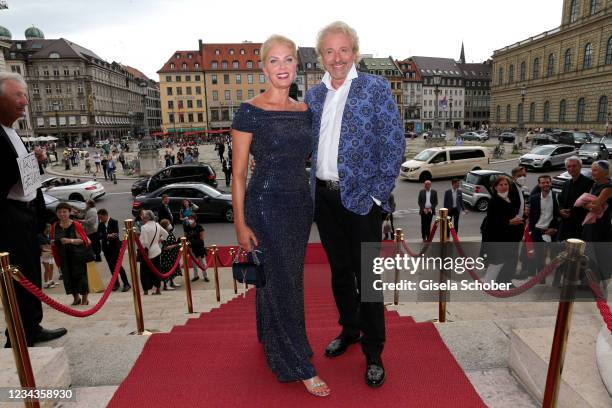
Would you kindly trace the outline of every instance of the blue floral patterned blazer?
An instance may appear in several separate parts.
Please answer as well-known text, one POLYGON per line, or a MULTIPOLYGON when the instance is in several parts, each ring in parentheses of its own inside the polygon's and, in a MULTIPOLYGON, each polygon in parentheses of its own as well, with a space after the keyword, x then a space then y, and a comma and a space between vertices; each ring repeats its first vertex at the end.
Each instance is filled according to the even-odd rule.
MULTIPOLYGON (((358 77, 352 80, 346 104, 343 113, 338 152, 338 169, 342 204, 349 210, 360 215, 368 214, 374 202, 372 197, 380 200, 385 211, 390 211, 388 199, 394 187, 405 152, 405 138, 396 104, 387 81, 381 77, 359 72, 358 77)), ((321 83, 307 92, 305 100, 313 113, 313 147, 311 173, 311 193, 314 200, 317 154, 322 113, 327 93, 327 87, 321 83)))

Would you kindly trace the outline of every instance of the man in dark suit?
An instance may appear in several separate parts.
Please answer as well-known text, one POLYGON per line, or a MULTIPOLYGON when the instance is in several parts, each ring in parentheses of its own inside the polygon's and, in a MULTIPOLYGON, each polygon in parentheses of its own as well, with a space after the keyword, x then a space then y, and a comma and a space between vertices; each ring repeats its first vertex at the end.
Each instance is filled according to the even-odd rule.
POLYGON ((529 213, 529 231, 534 242, 535 258, 534 262, 529 262, 529 271, 530 275, 535 275, 544 265, 545 257, 547 246, 545 243, 555 242, 559 226, 560 214, 556 195, 551 191, 552 181, 550 175, 543 175, 537 178, 540 192, 532 194, 529 199, 530 208, 529 213))
POLYGON ((437 192, 431 188, 432 186, 432 182, 428 180, 424 182, 424 189, 419 192, 418 199, 419 213, 421 217, 421 235, 424 242, 428 239, 431 229, 431 223, 436 210, 436 206, 438 205, 437 192))
MULTIPOLYGON (((37 234, 43 230, 45 221, 44 216, 45 208, 41 190, 24 188, 18 162, 30 154, 26 147, 12 126, 14 122, 25 115, 28 102, 26 84, 20 75, 0 71, 0 175, 0 214, 0 252, 9 252, 11 264, 19 269, 27 279, 40 288, 42 283, 40 258, 40 248, 38 244, 37 234)), ((40 326, 43 316, 41 301, 16 283, 15 289, 26 338, 27 346, 33 346, 38 342, 48 341, 63 336, 67 331, 63 328, 52 330, 45 329, 40 326)), ((6 347, 11 347, 7 332, 5 332, 7 337, 6 347)))
POLYGON ((459 187, 460 187, 460 179, 453 179, 452 181, 451 188, 445 192, 444 199, 444 207, 448 209, 448 214, 452 219, 455 231, 458 233, 459 229, 459 218, 460 212, 467 214, 463 201, 462 196, 462 192, 459 187))
POLYGON ((173 216, 171 211, 169 207, 170 199, 170 198, 167 194, 163 194, 162 197, 162 202, 160 206, 157 211, 158 222, 160 222, 165 219, 169 221, 172 226, 173 224, 173 216))
MULTIPOLYGON (((107 209, 100 209, 97 213, 99 218, 98 231, 98 235, 102 245, 102 249, 111 273, 112 274, 118 259, 120 250, 122 244, 119 234, 119 228, 118 221, 109 217, 107 209)), ((131 289, 126 273, 122 265, 120 268, 120 276, 123 283, 122 293, 131 289)), ((117 280, 112 290, 115 291, 119 289, 119 281, 117 280)))

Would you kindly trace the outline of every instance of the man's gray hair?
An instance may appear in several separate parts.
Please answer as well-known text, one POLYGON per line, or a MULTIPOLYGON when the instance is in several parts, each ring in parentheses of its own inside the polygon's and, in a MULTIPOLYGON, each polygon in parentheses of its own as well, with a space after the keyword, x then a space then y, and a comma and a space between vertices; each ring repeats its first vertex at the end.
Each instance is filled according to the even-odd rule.
POLYGON ((144 218, 148 221, 156 221, 156 217, 153 211, 151 210, 144 210, 143 214, 144 218))
POLYGON ((324 38, 327 34, 334 33, 342 33, 349 37, 353 45, 352 50, 355 55, 355 63, 359 62, 360 57, 359 48, 359 38, 355 29, 351 27, 344 22, 340 21, 336 21, 324 27, 317 35, 316 51, 319 61, 322 62, 322 54, 323 56, 322 43, 324 38))
POLYGON ((571 161, 575 162, 577 164, 578 168, 582 168, 582 162, 580 158, 578 156, 574 155, 565 159, 564 163, 566 167, 567 165, 567 163, 571 161))
POLYGON ((4 86, 5 82, 10 81, 12 81, 18 83, 24 87, 25 88, 27 88, 27 85, 25 81, 21 75, 16 73, 8 72, 0 72, 0 95, 2 95, 4 90, 4 86))

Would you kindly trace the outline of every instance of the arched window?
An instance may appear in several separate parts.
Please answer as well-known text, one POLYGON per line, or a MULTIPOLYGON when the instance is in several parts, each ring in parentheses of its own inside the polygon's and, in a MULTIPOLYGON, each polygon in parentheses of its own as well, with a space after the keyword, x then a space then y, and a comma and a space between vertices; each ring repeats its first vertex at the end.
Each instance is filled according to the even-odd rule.
POLYGON ((500 67, 498 73, 498 85, 500 85, 500 87, 503 83, 503 79, 504 71, 503 67, 500 67))
POLYGON ((559 110, 559 122, 561 123, 565 123, 566 119, 566 116, 567 104, 565 99, 564 99, 560 101, 559 110))
POLYGON ((612 64, 612 38, 611 36, 608 40, 607 44, 606 55, 605 63, 608 64, 612 64))
POLYGON ((247 67, 248 69, 252 69, 253 67, 253 61, 249 60, 247 62, 247 67))
POLYGON ((496 123, 500 123, 501 119, 501 107, 499 104, 496 108, 496 123))
POLYGON ((543 118, 543 122, 546 123, 548 123, 550 119, 550 102, 548 101, 547 100, 544 104, 543 118))
POLYGON ((570 6, 570 23, 572 23, 576 22, 577 18, 578 8, 577 0, 572 0, 570 6))
POLYGON ((576 122, 578 123, 582 123, 584 122, 585 108, 585 99, 581 97, 578 101, 577 106, 577 111, 576 122))
POLYGON ((583 69, 586 69, 591 68, 592 64, 592 58, 593 50, 592 45, 591 43, 587 43, 584 50, 584 54, 583 69))
POLYGON ((239 61, 235 60, 232 63, 232 68, 236 69, 239 68, 239 61))
POLYGON ((535 120, 535 112, 536 106, 535 102, 533 102, 530 104, 529 117, 529 122, 533 123, 535 120))
POLYGON ((555 56, 552 52, 548 57, 547 68, 547 77, 550 77, 554 75, 555 56))
POLYGON ((509 84, 513 83, 514 79, 514 65, 510 65, 508 73, 508 82, 509 84))
POLYGON ((211 64, 212 69, 217 69, 218 67, 218 62, 216 61, 212 61, 211 64))
POLYGON ((568 72, 571 70, 572 62, 572 50, 568 48, 565 53, 564 58, 564 72, 568 72))
POLYGON ((540 67, 540 65, 539 58, 535 58, 533 62, 533 66, 532 79, 539 79, 540 67))
POLYGON ((510 123, 511 119, 511 106, 508 104, 506 108, 506 122, 509 123, 510 123))
POLYGON ((526 79, 526 63, 524 60, 520 65, 520 81, 525 81, 526 79))
POLYGON ((607 119, 608 102, 607 97, 606 95, 600 97, 598 105, 598 109, 597 120, 600 123, 605 123, 607 119))

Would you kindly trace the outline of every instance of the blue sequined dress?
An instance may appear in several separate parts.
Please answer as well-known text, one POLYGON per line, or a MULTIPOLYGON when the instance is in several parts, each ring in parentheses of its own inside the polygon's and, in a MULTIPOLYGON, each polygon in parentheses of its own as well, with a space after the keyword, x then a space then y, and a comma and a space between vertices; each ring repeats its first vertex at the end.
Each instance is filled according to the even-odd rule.
POLYGON ((313 216, 313 210, 305 164, 307 158, 310 154, 312 145, 310 111, 268 111, 243 102, 235 116, 232 127, 236 130, 253 133, 250 151, 257 164, 246 190, 245 205, 245 215, 248 226, 254 231, 264 255, 264 270, 267 286, 257 289, 256 298, 257 333, 259 341, 263 344, 268 364, 280 381, 284 382, 308 379, 316 375, 314 368, 309 360, 313 353, 306 336, 304 314, 303 283, 304 258, 313 216))

